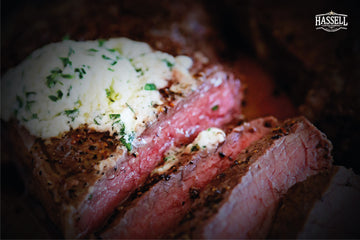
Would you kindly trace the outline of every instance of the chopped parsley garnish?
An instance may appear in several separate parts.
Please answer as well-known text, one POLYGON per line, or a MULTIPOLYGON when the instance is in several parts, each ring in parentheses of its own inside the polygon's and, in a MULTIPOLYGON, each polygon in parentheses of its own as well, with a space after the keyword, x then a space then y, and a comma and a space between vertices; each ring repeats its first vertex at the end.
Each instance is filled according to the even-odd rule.
POLYGON ((84 68, 75 68, 74 72, 78 73, 80 79, 83 79, 84 75, 85 73, 86 75, 86 72, 84 68))
POLYGON ((27 99, 30 95, 36 95, 36 92, 26 92, 25 94, 27 99))
POLYGON ((105 88, 107 98, 112 102, 115 102, 116 98, 117 100, 118 95, 114 90, 111 84, 110 88, 106 89, 105 88))
POLYGON ((58 83, 60 84, 63 85, 58 79, 57 81, 57 77, 62 73, 62 70, 59 68, 55 68, 49 72, 52 73, 46 77, 46 83, 49 88, 51 88, 55 86, 57 82, 58 83))
POLYGON ((31 107, 32 104, 36 102, 34 101, 26 101, 25 109, 29 111, 30 111, 31 107))
POLYGON ((216 105, 211 108, 213 112, 214 111, 218 110, 219 107, 220 106, 216 105))
POLYGON ((120 139, 120 142, 126 147, 129 152, 132 150, 132 143, 135 137, 135 133, 133 131, 130 135, 126 135, 127 136, 127 140, 125 139, 125 135, 123 135, 120 139))
POLYGON ((64 93, 60 90, 57 91, 57 96, 51 95, 50 94, 49 99, 55 102, 61 99, 62 99, 63 94, 64 93))
POLYGON ((152 83, 147 83, 144 88, 146 90, 157 90, 156 85, 152 83))
POLYGON ((174 65, 174 63, 172 63, 168 60, 166 59, 162 59, 162 61, 166 63, 167 67, 172 68, 174 65))
POLYGON ((72 63, 68 57, 60 57, 58 58, 62 61, 64 68, 69 65, 70 66, 72 66, 72 63))
POLYGON ((109 118, 112 120, 114 120, 120 118, 120 114, 109 114, 109 118))
POLYGON ((63 78, 70 79, 74 78, 74 75, 68 74, 61 74, 62 79, 63 78))
POLYGON ((67 92, 67 96, 70 96, 70 93, 72 89, 72 85, 69 86, 71 87, 69 87, 67 92))
POLYGON ((110 52, 115 52, 117 50, 113 49, 106 49, 110 52))
POLYGON ((88 49, 88 51, 93 52, 98 52, 99 50, 93 48, 89 48, 91 49, 88 49))
POLYGON ((68 56, 69 57, 76 52, 70 47, 69 49, 68 56))
POLYGON ((139 72, 141 77, 142 76, 144 75, 144 71, 140 68, 135 68, 135 70, 138 74, 139 72))
POLYGON ((125 103, 128 108, 135 114, 135 112, 130 105, 126 102, 127 103, 125 103))
POLYGON ((18 103, 18 107, 21 108, 22 108, 23 104, 23 101, 21 97, 17 96, 16 95, 16 99, 18 103))
POLYGON ((99 48, 100 47, 102 47, 106 41, 105 39, 98 39, 99 48))
POLYGON ((59 99, 55 96, 53 95, 49 95, 51 96, 48 96, 50 100, 54 101, 55 102, 59 99))
POLYGON ((62 98, 63 94, 64 93, 60 90, 58 90, 57 92, 57 96, 60 100, 62 98))
POLYGON ((109 71, 114 72, 115 70, 111 68, 108 68, 109 71))
POLYGON ((117 64, 117 61, 114 61, 114 62, 110 64, 113 66, 117 64))
POLYGON ((32 119, 38 119, 38 115, 35 113, 32 114, 32 119))
POLYGON ((128 151, 131 151, 132 149, 132 143, 135 137, 135 132, 131 132, 131 134, 126 134, 125 130, 125 126, 123 122, 121 120, 117 120, 112 124, 114 130, 114 127, 117 127, 118 129, 118 134, 121 136, 120 139, 119 139, 122 144, 126 147, 128 151))
POLYGON ((72 121, 74 121, 74 119, 78 116, 79 112, 79 109, 73 108, 75 109, 70 110, 66 110, 64 111, 65 115, 66 115, 70 118, 71 118, 72 121))
POLYGON ((108 60, 113 60, 111 58, 103 54, 102 57, 103 59, 108 60))
POLYGON ((98 115, 93 119, 95 124, 98 125, 100 125, 100 123, 99 123, 102 119, 103 116, 102 115, 98 115))

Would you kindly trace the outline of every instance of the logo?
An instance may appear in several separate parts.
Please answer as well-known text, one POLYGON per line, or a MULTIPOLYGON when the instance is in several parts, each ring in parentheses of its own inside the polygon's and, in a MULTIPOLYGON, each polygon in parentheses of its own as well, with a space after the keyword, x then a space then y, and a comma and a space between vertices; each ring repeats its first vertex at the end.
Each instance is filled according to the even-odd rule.
POLYGON ((339 14, 332 11, 328 13, 315 15, 315 25, 316 29, 322 29, 328 32, 335 32, 341 29, 347 29, 348 23, 346 19, 348 16, 344 14, 339 14))

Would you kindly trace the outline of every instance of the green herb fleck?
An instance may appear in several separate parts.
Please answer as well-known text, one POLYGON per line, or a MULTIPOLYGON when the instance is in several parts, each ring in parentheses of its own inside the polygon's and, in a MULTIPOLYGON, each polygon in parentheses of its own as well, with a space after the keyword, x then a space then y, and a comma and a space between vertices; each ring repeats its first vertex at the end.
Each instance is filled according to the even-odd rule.
POLYGON ((135 133, 133 132, 129 135, 127 135, 127 139, 128 138, 126 141, 125 136, 125 135, 120 138, 120 142, 126 147, 129 152, 132 150, 132 143, 135 137, 135 133))
POLYGON ((106 49, 110 52, 115 52, 117 50, 113 49, 106 49))
POLYGON ((128 108, 135 114, 135 112, 131 106, 126 102, 127 103, 125 103, 128 108))
POLYGON ((48 98, 54 102, 55 102, 59 99, 57 97, 53 95, 49 95, 48 97, 50 97, 48 98))
POLYGON ((64 84, 58 80, 57 79, 57 78, 62 72, 63 71, 59 68, 55 68, 49 72, 52 73, 46 77, 46 83, 49 88, 51 88, 57 84, 55 83, 58 83, 62 85, 64 84))
POLYGON ((146 90, 156 90, 157 89, 155 84, 151 83, 147 83, 144 88, 146 90))
POLYGON ((102 47, 106 41, 105 39, 98 39, 99 48, 100 47, 102 47))
POLYGON ((103 116, 102 115, 98 115, 94 118, 94 122, 96 125, 100 125, 100 123, 99 123, 102 119, 103 116))
POLYGON ((114 62, 110 64, 113 66, 117 64, 117 61, 114 61, 114 62))
POLYGON ((66 79, 70 79, 74 78, 74 75, 68 74, 61 74, 61 77, 66 79))
POLYGON ((166 63, 167 67, 172 68, 174 65, 174 63, 172 63, 168 60, 166 59, 162 59, 162 61, 166 63))
POLYGON ((109 71, 114 72, 115 70, 111 68, 108 68, 109 71))
POLYGON ((51 95, 50 94, 49 99, 55 102, 58 100, 62 99, 63 94, 64 93, 60 90, 57 91, 57 96, 51 95))
POLYGON ((59 91, 58 89, 57 94, 58 99, 61 99, 63 95, 63 93, 60 89, 59 91))
POLYGON ((211 108, 213 112, 214 111, 218 110, 219 107, 220 106, 216 105, 211 108))
POLYGON ((32 114, 32 119, 38 119, 38 115, 35 113, 32 114))
POLYGON ((111 58, 103 54, 102 57, 103 59, 108 60, 113 60, 111 58))
POLYGON ((88 49, 88 51, 93 52, 98 52, 99 50, 93 48, 89 48, 91 49, 88 49))
POLYGON ((70 118, 71 118, 72 121, 74 121, 74 119, 78 116, 79 112, 79 109, 73 108, 75 109, 70 110, 66 110, 64 111, 65 115, 66 115, 70 118))
POLYGON ((118 95, 114 90, 111 84, 110 88, 106 89, 105 88, 107 98, 112 102, 115 102, 116 98, 117 100, 118 95))
POLYGON ((23 101, 21 97, 17 96, 16 95, 16 100, 18 103, 18 107, 21 108, 22 108, 23 104, 23 101))
POLYGON ((25 109, 29 111, 30 111, 31 107, 32 104, 36 102, 34 101, 26 101, 25 109))
POLYGON ((69 46, 68 57, 69 57, 76 52, 70 47, 69 46))
POLYGON ((30 95, 36 95, 36 92, 26 92, 25 94, 27 99, 30 95))
POLYGON ((140 76, 143 76, 144 74, 143 70, 140 68, 135 68, 135 71, 138 73, 140 73, 140 76))
POLYGON ((72 89, 72 85, 69 86, 71 87, 69 87, 67 92, 67 96, 70 96, 70 92, 72 89))
POLYGON ((120 114, 109 114, 109 118, 112 120, 114 120, 120 118, 120 114))
POLYGON ((72 66, 72 63, 68 57, 59 57, 59 58, 62 62, 64 67, 64 69, 67 65, 72 66))
POLYGON ((79 76, 80 79, 83 79, 84 75, 85 73, 86 75, 86 72, 84 68, 75 68, 74 72, 77 72, 79 76))
POLYGON ((94 197, 93 196, 91 193, 88 198, 88 200, 90 200, 94 197))

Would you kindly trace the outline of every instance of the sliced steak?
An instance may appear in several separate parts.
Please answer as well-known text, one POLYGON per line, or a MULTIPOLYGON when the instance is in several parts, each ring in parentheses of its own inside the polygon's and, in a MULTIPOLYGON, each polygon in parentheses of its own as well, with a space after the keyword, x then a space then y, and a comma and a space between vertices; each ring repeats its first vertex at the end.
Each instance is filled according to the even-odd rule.
MULTIPOLYGON (((218 67, 213 67, 204 72, 202 77, 203 81, 202 85, 185 99, 161 114, 157 122, 147 128, 138 139, 134 140, 134 155, 125 154, 121 149, 116 147, 118 143, 107 134, 94 132, 86 129, 72 130, 61 139, 37 140, 30 150, 30 155, 25 162, 34 178, 31 182, 36 193, 54 222, 62 227, 65 237, 82 237, 99 227, 118 205, 143 183, 154 168, 162 161, 163 155, 171 145, 177 146, 190 143, 199 132, 210 127, 220 127, 232 121, 240 112, 242 96, 240 81, 218 67)), ((23 131, 22 138, 30 143, 33 139, 26 140, 27 136, 23 131)))
POLYGON ((329 172, 321 173, 311 177, 303 182, 298 183, 290 189, 282 199, 280 206, 272 225, 268 238, 307 238, 328 238, 354 238, 358 239, 360 235, 359 225, 358 221, 354 221, 360 214, 360 209, 359 205, 360 199, 360 176, 356 175, 352 170, 341 166, 334 166, 329 172))
POLYGON ((325 136, 306 119, 302 117, 286 121, 282 126, 275 129, 269 135, 252 145, 237 157, 232 166, 217 177, 201 192, 188 214, 183 220, 175 236, 180 237, 203 238, 264 238, 267 234, 280 198, 292 186, 296 183, 305 180, 307 177, 328 169, 331 165, 332 159, 330 153, 332 146, 325 136))
POLYGON ((213 178, 232 164, 234 158, 245 148, 271 131, 271 128, 277 126, 277 120, 272 117, 254 120, 237 127, 228 135, 222 146, 213 151, 209 154, 207 150, 199 151, 192 155, 184 154, 180 157, 183 165, 175 170, 171 168, 170 173, 165 174, 162 180, 158 182, 145 193, 137 192, 142 195, 136 199, 128 206, 120 211, 113 221, 100 236, 107 239, 122 238, 157 238, 163 236, 179 223, 182 217, 184 217, 191 204, 205 185, 213 178))

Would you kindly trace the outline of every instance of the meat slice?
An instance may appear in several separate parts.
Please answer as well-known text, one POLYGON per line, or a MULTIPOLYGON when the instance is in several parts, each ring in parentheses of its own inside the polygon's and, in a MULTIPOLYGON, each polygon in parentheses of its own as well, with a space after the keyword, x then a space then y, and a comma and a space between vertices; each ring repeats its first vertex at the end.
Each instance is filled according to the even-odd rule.
POLYGON ((200 193, 199 199, 194 202, 191 209, 182 222, 175 236, 180 237, 203 238, 264 238, 268 231, 280 198, 292 186, 296 183, 304 180, 308 177, 331 167, 332 158, 330 154, 332 146, 323 134, 304 118, 299 118, 286 121, 282 126, 275 129, 267 136, 253 144, 237 157, 232 166, 217 177, 200 193))
POLYGON ((107 239, 122 238, 156 238, 161 237, 168 233, 172 228, 176 226, 185 215, 191 204, 205 185, 211 181, 211 179, 231 165, 233 159, 245 148, 271 131, 271 128, 277 126, 277 120, 271 116, 266 118, 258 119, 241 125, 233 129, 226 139, 222 146, 208 154, 206 150, 200 150, 193 155, 185 154, 179 156, 180 160, 184 164, 175 170, 173 168, 170 173, 163 174, 163 178, 144 193, 137 191, 141 196, 134 200, 131 204, 120 211, 113 221, 100 236, 107 239))
POLYGON ((308 178, 303 182, 298 183, 291 188, 281 200, 281 204, 272 225, 268 238, 298 238, 302 239, 317 238, 325 239, 334 238, 359 238, 360 235, 359 222, 354 220, 360 215, 360 209, 359 205, 360 199, 360 176, 355 174, 351 169, 347 169, 342 166, 334 166, 331 171, 318 174, 308 178))
POLYGON ((37 139, 30 151, 31 157, 24 161, 33 177, 33 188, 41 200, 50 216, 62 229, 66 238, 83 237, 103 224, 104 220, 111 214, 113 210, 144 182, 153 169, 162 161, 163 155, 171 145, 189 144, 199 132, 210 127, 220 127, 234 120, 240 113, 242 94, 240 81, 235 79, 233 75, 223 71, 218 67, 212 67, 202 73, 203 84, 187 97, 165 112, 160 115, 158 121, 146 129, 139 138, 134 140, 133 154, 126 154, 120 149, 113 146, 113 141, 106 136, 99 136, 86 129, 64 135, 64 139, 44 141, 37 139), (71 152, 75 149, 82 150, 72 157, 71 152), (58 145, 51 148, 48 141, 58 145), (93 155, 94 151, 99 151, 94 160, 93 155), (59 150, 64 158, 56 155, 59 150), (106 143, 100 144, 102 140, 106 139, 106 143), (74 149, 66 153, 67 148, 74 149))

